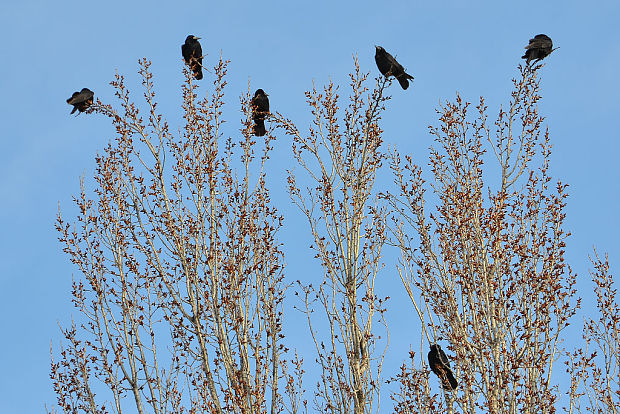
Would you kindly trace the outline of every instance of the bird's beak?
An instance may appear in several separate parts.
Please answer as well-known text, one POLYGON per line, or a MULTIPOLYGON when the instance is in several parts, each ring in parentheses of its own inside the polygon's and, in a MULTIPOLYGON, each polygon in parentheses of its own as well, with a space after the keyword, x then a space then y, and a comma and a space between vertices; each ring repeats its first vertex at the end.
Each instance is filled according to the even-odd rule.
POLYGON ((196 40, 200 40, 202 38, 194 36, 195 41, 196 40))

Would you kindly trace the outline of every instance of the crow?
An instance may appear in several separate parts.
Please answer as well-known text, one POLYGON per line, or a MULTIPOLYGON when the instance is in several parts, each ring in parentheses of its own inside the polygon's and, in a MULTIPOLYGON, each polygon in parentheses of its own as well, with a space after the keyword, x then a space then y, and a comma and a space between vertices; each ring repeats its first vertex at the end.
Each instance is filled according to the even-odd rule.
POLYGON ((450 364, 444 352, 438 344, 433 344, 428 354, 428 361, 431 369, 440 379, 442 383, 442 387, 447 390, 453 390, 457 388, 458 384, 450 368, 450 364))
POLYGON ((87 88, 83 88, 80 92, 74 92, 71 97, 66 100, 67 103, 74 106, 73 110, 71 112, 72 115, 78 109, 80 113, 86 111, 88 107, 92 105, 94 97, 94 93, 87 88))
POLYGON ((269 112, 269 102, 268 95, 261 89, 257 89, 254 96, 251 100, 252 112, 252 116, 254 123, 253 131, 254 135, 259 136, 263 136, 266 134, 266 130, 264 122, 265 117, 269 112))
POLYGON ((404 90, 406 90, 409 86, 409 79, 413 81, 414 77, 406 73, 402 65, 397 62, 396 59, 381 46, 375 46, 376 49, 375 58, 376 63, 379 70, 384 76, 389 77, 390 75, 395 76, 404 90))
POLYGON ((203 78, 202 69, 202 60, 203 58, 201 45, 198 41, 200 38, 193 35, 188 35, 184 43, 181 47, 183 57, 186 63, 190 68, 194 74, 194 76, 197 80, 201 80, 203 78))
POLYGON ((537 34, 534 38, 529 40, 529 44, 525 47, 526 51, 522 58, 523 59, 527 59, 527 64, 529 64, 531 60, 536 59, 536 62, 543 59, 550 54, 553 50, 553 44, 551 38, 544 34, 537 34))

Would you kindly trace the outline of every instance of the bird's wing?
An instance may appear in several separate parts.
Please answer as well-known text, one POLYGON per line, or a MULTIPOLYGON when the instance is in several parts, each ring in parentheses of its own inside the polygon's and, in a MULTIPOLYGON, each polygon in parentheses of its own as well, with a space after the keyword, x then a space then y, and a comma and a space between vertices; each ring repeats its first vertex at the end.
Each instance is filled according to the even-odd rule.
POLYGON ((191 54, 190 52, 187 44, 183 44, 182 46, 181 44, 182 55, 186 62, 189 61, 190 56, 191 58, 191 54))
POLYGON ((450 363, 444 351, 440 349, 439 354, 439 360, 445 367, 450 368, 450 363))
POLYGON ((396 67, 400 66, 400 65, 394 57, 390 54, 386 52, 386 57, 390 64, 396 67))
POLYGON ((256 95, 258 96, 254 96, 251 100, 251 105, 255 112, 269 112, 269 101, 267 97, 263 95, 256 95))
POLYGON ((70 104, 74 104, 77 97, 80 93, 81 92, 74 92, 71 97, 66 100, 67 103, 70 104))
POLYGON ((547 37, 548 38, 538 38, 530 39, 529 44, 524 48, 526 49, 541 48, 552 48, 552 43, 551 39, 547 37))
POLYGON ((80 104, 85 102, 89 99, 88 97, 88 93, 84 92, 81 92, 75 97, 74 102, 76 104, 80 104))
POLYGON ((266 112, 269 112, 269 100, 267 96, 263 96, 260 101, 261 105, 261 109, 266 112))
POLYGON ((196 58, 202 58, 202 49, 200 44, 197 40, 196 42, 193 49, 193 56, 196 58))

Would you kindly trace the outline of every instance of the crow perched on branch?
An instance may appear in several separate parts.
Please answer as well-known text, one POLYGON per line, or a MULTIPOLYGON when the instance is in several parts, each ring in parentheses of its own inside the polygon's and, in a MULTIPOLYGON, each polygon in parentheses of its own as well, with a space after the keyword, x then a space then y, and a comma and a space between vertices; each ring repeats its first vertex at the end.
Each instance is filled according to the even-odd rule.
POLYGON ((184 44, 181 46, 183 58, 194 74, 194 77, 198 80, 203 79, 202 68, 202 60, 203 58, 201 45, 198 41, 200 38, 193 35, 189 35, 186 39, 184 44))
POLYGON ((375 60, 378 68, 383 75, 387 77, 391 76, 395 76, 404 90, 406 90, 409 86, 409 79, 413 81, 414 77, 406 73, 402 65, 397 62, 396 59, 381 46, 375 46, 376 50, 375 56, 375 60))
POLYGON ((532 59, 538 61, 543 59, 550 54, 553 50, 553 44, 551 38, 544 34, 538 34, 533 38, 529 40, 529 44, 525 47, 526 51, 522 58, 523 59, 527 59, 527 63, 528 65, 532 59))
POLYGON ((269 102, 268 95, 261 89, 257 89, 254 96, 251 100, 252 112, 252 116, 254 123, 253 131, 254 135, 259 136, 263 136, 266 134, 266 130, 264 122, 265 117, 269 112, 269 102))
POLYGON ((446 355, 438 344, 433 344, 428 354, 428 359, 429 365, 433 373, 439 377, 442 383, 442 387, 447 390, 453 390, 457 388, 458 384, 451 370, 449 361, 446 355))
POLYGON ((74 92, 71 97, 66 100, 67 104, 73 105, 73 109, 70 114, 73 114, 78 109, 80 113, 86 111, 86 109, 92 105, 94 98, 94 93, 87 88, 83 88, 80 92, 74 92))

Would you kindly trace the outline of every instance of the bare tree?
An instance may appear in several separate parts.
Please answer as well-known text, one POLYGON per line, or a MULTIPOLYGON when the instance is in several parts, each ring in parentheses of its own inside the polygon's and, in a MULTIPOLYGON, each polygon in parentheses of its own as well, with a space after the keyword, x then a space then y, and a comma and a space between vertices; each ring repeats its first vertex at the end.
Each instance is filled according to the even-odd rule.
MULTIPOLYGON (((429 129, 437 144, 431 148, 430 164, 434 180, 428 186, 422 177, 422 170, 409 155, 403 159, 396 150, 390 155, 399 195, 386 194, 394 219, 391 227, 402 256, 398 268, 402 281, 423 327, 419 365, 421 372, 405 368, 409 375, 424 375, 416 382, 427 388, 428 370, 424 358, 430 344, 443 341, 452 355, 453 365, 459 384, 457 391, 444 391, 441 411, 453 412, 456 406, 464 412, 521 413, 554 412, 559 393, 552 380, 553 365, 562 352, 560 334, 578 308, 574 285, 576 277, 564 261, 566 233, 564 229, 566 186, 560 182, 553 184, 549 173, 550 141, 538 111, 540 64, 531 68, 521 67, 507 110, 501 110, 493 125, 488 125, 485 99, 480 99, 472 120, 469 104, 457 96, 456 101, 444 104, 439 111, 439 126, 429 129), (437 200, 436 208, 427 208, 427 188, 431 189, 437 200)), ((428 403, 429 396, 416 400, 407 394, 396 398, 397 407, 412 407, 398 412, 437 412, 428 403)))
POLYGON ((292 413, 302 406, 300 389, 301 359, 285 360, 282 327, 282 303, 285 291, 282 250, 276 236, 283 220, 271 202, 264 172, 274 137, 266 135, 260 145, 253 139, 249 92, 243 95, 240 105, 245 118, 239 142, 224 138, 222 112, 227 62, 220 60, 214 69, 213 89, 198 99, 199 89, 186 69, 183 90, 184 124, 176 136, 157 110, 150 64, 146 59, 139 61, 147 111, 142 112, 132 99, 121 75, 112 83, 120 102, 121 112, 99 102, 91 110, 109 116, 117 132, 114 140, 97 159, 94 198, 88 195, 83 182, 80 196, 75 199, 79 212, 73 227, 59 213, 57 227, 64 250, 81 272, 73 285, 73 302, 84 318, 63 331, 65 339, 58 362, 52 361, 52 376, 58 407, 65 412, 244 413, 279 413, 287 406, 292 413), (287 374, 286 369, 292 363, 296 377, 287 374))
MULTIPOLYGON (((429 130, 436 140, 429 159, 434 181, 427 185, 413 156, 383 152, 380 123, 390 79, 378 78, 372 91, 367 87, 368 77, 355 62, 346 109, 340 110, 338 88, 333 83, 305 94, 314 119, 306 133, 279 112, 269 117, 293 140, 293 155, 303 174, 289 171, 288 188, 291 199, 307 219, 314 251, 324 273, 317 283, 301 286, 303 308, 317 353, 320 378, 313 396, 317 412, 367 414, 381 412, 382 369, 389 341, 385 301, 374 290, 390 233, 401 254, 397 269, 421 325, 420 347, 391 379, 399 388, 391 395, 396 413, 474 412, 509 413, 555 412, 561 393, 553 377, 555 362, 564 354, 571 381, 568 412, 619 412, 618 305, 608 262, 595 255, 593 276, 600 318, 585 320, 584 346, 570 353, 562 349, 562 332, 579 309, 574 274, 564 260, 566 185, 549 177, 550 139, 538 112, 540 64, 520 67, 509 104, 489 126, 485 101, 481 98, 472 118, 470 105, 459 97, 439 108, 439 125, 429 130), (428 368, 425 358, 433 343, 441 343, 450 355, 458 388, 432 392, 441 383, 428 368), (386 159, 394 173, 397 192, 378 195, 373 185, 386 159)), ((303 356, 288 357, 282 330, 285 292, 284 257, 277 235, 283 218, 272 204, 265 171, 274 139, 270 131, 255 142, 249 84, 240 101, 244 120, 238 141, 224 135, 222 113, 227 62, 220 59, 213 71, 213 88, 202 93, 188 70, 183 88, 183 124, 176 135, 158 112, 149 61, 140 60, 146 112, 132 100, 121 75, 113 82, 120 109, 98 102, 86 111, 109 116, 117 137, 98 158, 92 195, 84 182, 75 203, 79 211, 73 225, 58 214, 57 228, 65 251, 80 272, 73 284, 73 301, 81 317, 63 330, 64 344, 52 357, 51 375, 59 409, 64 412, 255 413, 306 412, 303 356)))
POLYGON ((620 308, 612 274, 610 274, 608 258, 602 259, 595 253, 592 262, 594 268, 591 273, 596 299, 599 319, 587 318, 584 323, 583 335, 584 345, 578 348, 569 354, 569 359, 566 364, 571 378, 571 385, 568 393, 570 400, 570 404, 566 411, 570 413, 577 412, 582 412, 582 404, 589 413, 620 413, 620 308))
POLYGON ((410 351, 409 356, 409 365, 403 363, 399 373, 393 378, 387 381, 389 384, 393 382, 398 384, 400 389, 396 392, 392 393, 391 398, 395 403, 394 412, 400 414, 427 413, 434 413, 439 412, 438 396, 432 393, 429 380, 430 371, 427 369, 417 369, 415 359, 415 352, 410 351))
POLYGON ((316 392, 315 407, 319 412, 336 413, 371 413, 374 406, 379 413, 379 394, 382 362, 387 344, 387 331, 382 338, 377 333, 377 323, 383 324, 384 301, 375 294, 376 277, 381 266, 382 249, 385 242, 385 212, 377 205, 373 187, 377 172, 386 156, 381 151, 381 130, 378 123, 387 97, 382 96, 385 88, 390 82, 382 78, 371 93, 365 85, 368 75, 361 73, 356 59, 355 70, 350 76, 352 90, 345 113, 340 115, 338 88, 331 82, 320 92, 315 88, 305 94, 314 118, 308 133, 302 133, 292 121, 278 115, 279 124, 293 140, 293 154, 309 183, 304 191, 298 186, 297 177, 292 171, 289 176, 289 191, 293 201, 307 218, 314 243, 312 247, 323 268, 324 276, 320 283, 303 286, 303 297, 309 328, 317 350, 321 376, 316 392), (311 314, 318 308, 324 317, 322 321, 311 314), (384 341, 385 347, 379 349, 380 339, 384 341))

